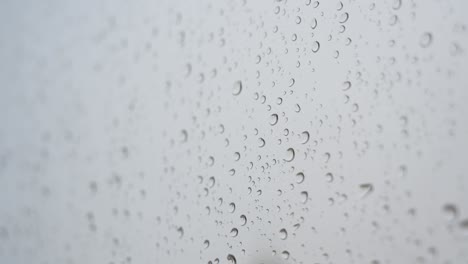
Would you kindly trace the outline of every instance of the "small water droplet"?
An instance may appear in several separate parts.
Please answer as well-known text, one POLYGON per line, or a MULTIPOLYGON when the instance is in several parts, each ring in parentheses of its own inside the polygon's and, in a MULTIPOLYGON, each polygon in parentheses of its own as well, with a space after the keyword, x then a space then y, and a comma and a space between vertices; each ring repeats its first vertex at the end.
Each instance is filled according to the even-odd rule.
POLYGON ((269 122, 271 126, 273 126, 277 124, 278 120, 278 115, 276 114, 272 114, 270 117, 270 122, 269 122))
POLYGON ((207 249, 210 245, 210 244, 209 240, 205 240, 203 244, 205 249, 207 249))
POLYGON ((325 177, 327 182, 331 183, 332 181, 333 183, 334 178, 333 174, 329 172, 327 173, 326 173, 325 177))
POLYGON ((312 51, 315 53, 319 51, 320 47, 320 43, 318 41, 314 41, 312 44, 312 51))
POLYGON ((453 204, 445 204, 442 209, 444 213, 449 221, 455 220, 458 216, 458 211, 457 207, 453 204))
POLYGON ((242 82, 240 81, 236 81, 233 86, 233 89, 232 94, 236 96, 239 95, 242 91, 243 85, 242 87, 242 82))
POLYGON ((281 239, 283 240, 287 239, 288 235, 287 230, 283 228, 283 229, 280 230, 279 233, 281 239))
POLYGON ((240 218, 240 224, 241 226, 245 226, 247 223, 247 217, 245 215, 241 215, 240 218))
POLYGON ((433 38, 432 34, 428 32, 425 32, 421 37, 419 42, 421 47, 423 48, 427 48, 428 47, 432 44, 433 38))
POLYGON ((230 232, 231 237, 236 237, 238 234, 238 229, 236 228, 232 228, 230 232))
POLYGON ((300 172, 299 171, 296 175, 296 183, 301 184, 303 181, 304 183, 305 177, 304 173, 300 172))
POLYGON ((229 211, 230 213, 234 213, 234 212, 236 208, 236 207, 235 203, 230 203, 229 206, 229 211))
POLYGON ((234 255, 230 254, 227 256, 228 263, 229 262, 231 264, 237 264, 237 261, 234 255))
POLYGON ((290 162, 294 160, 295 156, 295 152, 293 148, 288 148, 287 151, 287 156, 284 160, 288 162, 290 162))

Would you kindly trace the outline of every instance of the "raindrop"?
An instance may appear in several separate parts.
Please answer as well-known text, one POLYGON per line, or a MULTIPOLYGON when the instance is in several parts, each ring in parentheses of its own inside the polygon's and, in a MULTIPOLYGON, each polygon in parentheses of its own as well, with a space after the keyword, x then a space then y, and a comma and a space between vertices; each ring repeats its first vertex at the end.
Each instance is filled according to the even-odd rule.
POLYGON ((306 191, 302 191, 301 193, 301 197, 302 203, 303 203, 305 204, 308 200, 308 193, 306 191))
POLYGON ((352 84, 350 83, 352 82, 346 81, 343 83, 342 90, 345 91, 346 91, 350 89, 352 84))
POLYGON ((180 226, 177 230, 177 231, 179 234, 179 238, 182 238, 184 234, 184 229, 181 227, 180 226))
POLYGON ((283 251, 281 254, 282 258, 286 260, 289 259, 290 253, 287 251, 283 251))
POLYGON ((311 24, 311 28, 314 29, 316 28, 318 24, 316 19, 314 18, 313 17, 311 24))
POLYGON ((326 173, 325 177, 327 182, 331 183, 332 181, 333 183, 334 178, 333 174, 329 172, 327 173, 326 173))
POLYGON ((188 134, 187 130, 183 129, 181 132, 181 142, 183 143, 187 142, 188 138, 188 134))
POLYGON ((208 181, 208 185, 210 188, 214 187, 215 183, 215 179, 212 175, 212 177, 210 177, 208 181))
POLYGON ((270 117, 270 123, 269 121, 270 125, 271 125, 273 126, 277 124, 278 120, 278 115, 276 114, 272 114, 270 117))
POLYGON ((367 196, 373 192, 374 188, 372 184, 370 183, 359 184, 360 189, 364 191, 363 195, 362 196, 363 198, 367 196))
POLYGON ((394 0, 393 3, 392 8, 395 10, 397 10, 401 8, 402 4, 402 0, 394 0))
POLYGON ((236 237, 238 234, 238 229, 236 228, 232 228, 230 232, 231 237, 236 237))
POLYGON ((287 158, 284 159, 285 161, 290 162, 294 160, 295 156, 295 152, 293 148, 288 148, 287 151, 287 158))
POLYGON ((433 38, 432 34, 428 32, 424 32, 420 39, 420 45, 422 48, 426 48, 428 47, 432 44, 433 38))
POLYGON ((240 218, 240 224, 241 226, 245 226, 247 222, 247 217, 245 215, 241 215, 240 218))
POLYGON ((296 19, 295 23, 296 21, 296 24, 300 24, 302 20, 300 16, 297 16, 296 19))
POLYGON ((230 213, 234 213, 234 212, 236 208, 236 207, 235 203, 230 203, 229 206, 229 211, 230 213))
POLYGON ((236 81, 233 86, 233 90, 232 94, 236 96, 240 94, 242 91, 243 85, 242 87, 242 82, 240 81, 236 81))
POLYGON ((234 157, 235 161, 239 161, 241 156, 239 152, 235 152, 234 155, 234 157))
POLYGON ((266 143, 264 139, 263 138, 259 138, 258 142, 259 140, 259 146, 260 148, 264 147, 266 143))
POLYGON ((305 131, 303 131, 302 134, 303 140, 302 144, 306 144, 309 140, 310 139, 310 135, 309 132, 305 131))
POLYGON ((279 233, 281 239, 283 240, 287 239, 288 235, 287 230, 283 228, 283 229, 280 230, 279 233))
POLYGON ((455 220, 458 216, 458 211, 457 207, 453 204, 445 204, 442 209, 442 210, 446 216, 448 220, 453 221, 451 220, 455 220))
POLYGON ((210 245, 210 244, 209 240, 205 240, 203 244, 205 249, 207 249, 210 245))
POLYGON ((237 262, 237 261, 234 255, 230 254, 227 256, 228 263, 229 262, 231 264, 236 264, 237 262))
POLYGON ((289 83, 289 87, 292 87, 295 83, 295 79, 293 78, 291 78, 289 83))
POLYGON ((296 175, 296 183, 301 184, 303 181, 304 183, 305 177, 304 173, 300 172, 299 171, 296 175))
POLYGON ((344 23, 347 22, 348 18, 349 20, 349 15, 346 11, 345 13, 341 14, 339 21, 340 23, 344 23))
POLYGON ((320 43, 318 41, 314 41, 312 45, 312 51, 315 53, 319 51, 320 47, 320 43))

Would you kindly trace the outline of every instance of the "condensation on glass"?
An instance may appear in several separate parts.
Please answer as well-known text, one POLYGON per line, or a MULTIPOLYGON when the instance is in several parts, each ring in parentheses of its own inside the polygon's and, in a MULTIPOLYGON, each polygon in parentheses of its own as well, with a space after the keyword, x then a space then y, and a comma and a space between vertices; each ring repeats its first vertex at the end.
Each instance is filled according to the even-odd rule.
POLYGON ((359 263, 379 264, 414 263, 468 264, 468 33, 467 0, 361 0, 315 0, 85 1, 5 1, 0 3, 0 193, 0 263, 104 263, 111 264, 154 263, 254 264, 359 263))

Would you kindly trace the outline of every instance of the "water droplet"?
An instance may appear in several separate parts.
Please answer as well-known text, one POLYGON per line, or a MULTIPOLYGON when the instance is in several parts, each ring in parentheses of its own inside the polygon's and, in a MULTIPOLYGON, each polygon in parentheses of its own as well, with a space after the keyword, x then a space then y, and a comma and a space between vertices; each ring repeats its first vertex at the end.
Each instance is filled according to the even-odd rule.
POLYGON ((241 215, 240 218, 240 224, 241 226, 245 226, 247 223, 247 217, 245 215, 241 215))
POLYGON ((233 90, 232 94, 236 96, 240 94, 242 91, 243 85, 242 87, 242 82, 240 81, 236 81, 233 86, 233 90))
POLYGON ((308 192, 304 191, 301 192, 301 197, 302 203, 303 203, 305 204, 308 200, 308 192))
POLYGON ((402 0, 393 0, 392 8, 395 10, 397 10, 401 8, 402 4, 402 0))
POLYGON ((181 132, 181 142, 183 143, 187 142, 188 138, 188 134, 187 130, 183 129, 181 132))
POLYGON ((350 89, 352 84, 350 83, 352 82, 346 81, 343 83, 342 90, 345 91, 346 91, 350 89))
POLYGON ((179 234, 179 238, 182 238, 184 235, 184 231, 183 227, 179 227, 177 230, 177 231, 179 234))
POLYGON ((287 239, 288 235, 287 230, 283 228, 283 229, 280 230, 279 233, 281 239, 283 240, 287 239))
POLYGON ((234 155, 234 159, 235 161, 239 161, 241 156, 239 152, 235 152, 234 155))
POLYGON ((329 172, 327 173, 326 173, 325 177, 327 182, 331 183, 332 181, 333 183, 334 178, 333 174, 329 172))
POLYGON ((278 120, 278 115, 276 114, 272 114, 270 117, 270 123, 269 121, 270 125, 271 125, 273 126, 277 124, 278 120))
POLYGON ((303 181, 304 183, 305 177, 304 173, 300 172, 299 171, 296 175, 296 183, 301 184, 303 181))
POLYGON ((297 16, 296 19, 295 23, 296 21, 296 24, 300 24, 302 20, 300 16, 297 16))
POLYGON ((447 218, 447 219, 451 221, 456 219, 458 216, 458 211, 457 207, 453 204, 445 204, 442 209, 447 218))
POLYGON ((310 26, 313 30, 314 29, 316 28, 318 24, 316 19, 314 18, 312 18, 312 21, 310 26))
POLYGON ((207 249, 210 245, 210 244, 209 240, 205 240, 203 244, 205 249, 207 249))
POLYGON ((212 175, 212 177, 210 177, 208 181, 208 185, 210 188, 214 187, 215 183, 215 179, 212 175))
POLYGON ((428 32, 425 32, 421 37, 419 42, 421 47, 423 48, 427 48, 428 47, 432 44, 433 38, 432 34, 428 32))
POLYGON ((312 44, 312 51, 315 53, 319 51, 320 47, 320 43, 318 41, 314 41, 312 44))
POLYGON ((363 198, 372 193, 374 189, 373 185, 370 183, 359 184, 360 189, 364 191, 364 192, 362 196, 363 198))
POLYGON ((237 262, 237 261, 234 255, 230 254, 227 256, 228 263, 229 262, 231 264, 236 264, 237 262))
POLYGON ((303 141, 302 144, 306 144, 309 140, 310 139, 310 135, 309 132, 305 131, 303 131, 302 134, 303 141))
POLYGON ((236 208, 236 207, 235 203, 230 203, 229 206, 229 211, 230 213, 234 213, 234 212, 236 208))
POLYGON ((287 156, 284 160, 288 162, 290 162, 294 160, 295 156, 295 152, 293 148, 288 148, 287 151, 287 156))
POLYGON ((349 20, 349 15, 346 11, 345 13, 342 13, 339 20, 340 23, 344 23, 347 22, 348 18, 349 20))
POLYGON ((260 148, 264 147, 266 143, 264 139, 263 138, 259 138, 258 142, 259 140, 259 146, 260 148))
POLYGON ((236 228, 232 228, 230 232, 231 237, 236 237, 238 234, 238 229, 236 228))
POLYGON ((290 253, 287 251, 283 251, 281 254, 282 258, 286 260, 288 260, 290 256, 290 253))

